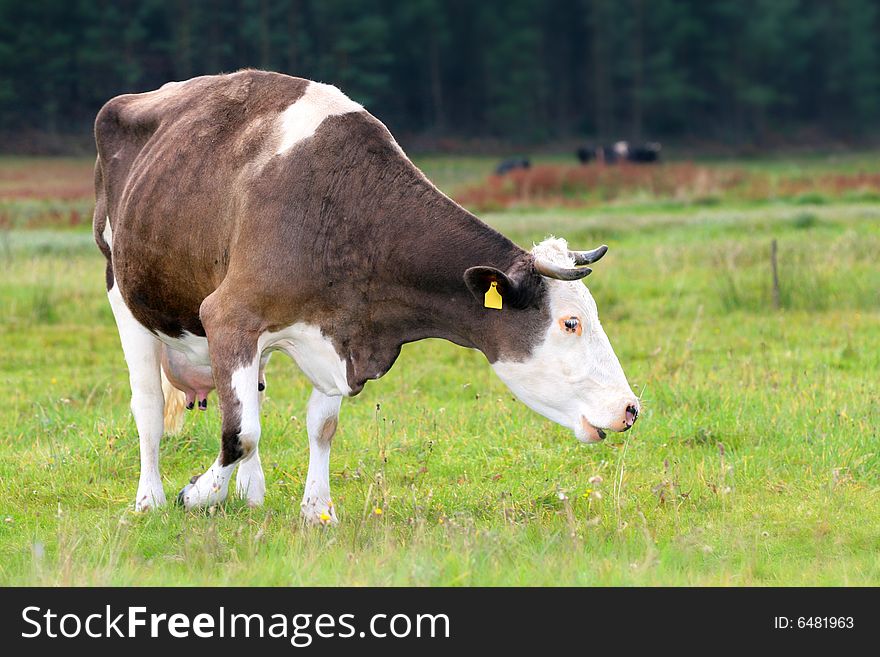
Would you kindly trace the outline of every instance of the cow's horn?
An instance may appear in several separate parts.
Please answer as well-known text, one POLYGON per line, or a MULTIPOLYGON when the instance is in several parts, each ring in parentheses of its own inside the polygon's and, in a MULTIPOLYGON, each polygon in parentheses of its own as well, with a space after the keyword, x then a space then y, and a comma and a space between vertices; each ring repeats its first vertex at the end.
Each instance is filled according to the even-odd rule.
POLYGON ((574 259, 577 266, 585 265, 594 263, 604 256, 608 249, 607 245, 602 245, 595 249, 587 251, 569 251, 569 253, 574 259))
POLYGON ((561 266, 540 258, 536 258, 534 262, 535 270, 540 274, 546 277, 566 281, 571 281, 581 279, 590 274, 592 270, 588 267, 581 267, 573 268, 561 266))

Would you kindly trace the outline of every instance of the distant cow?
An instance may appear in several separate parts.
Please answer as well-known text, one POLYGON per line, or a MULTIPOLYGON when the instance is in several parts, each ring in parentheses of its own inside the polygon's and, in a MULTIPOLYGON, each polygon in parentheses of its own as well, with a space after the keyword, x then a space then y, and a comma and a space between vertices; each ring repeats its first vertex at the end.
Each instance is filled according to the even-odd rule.
POLYGON ((237 493, 253 505, 264 501, 265 481, 259 458, 261 370, 269 351, 281 351, 293 358, 313 385, 306 418, 310 458, 301 510, 310 523, 332 523, 337 519, 329 488, 329 456, 341 402, 390 370, 404 344, 435 336, 483 352, 500 378, 532 409, 569 428, 584 442, 600 441, 607 431, 625 431, 635 423, 640 408, 599 321, 596 306, 582 280, 608 248, 571 252, 563 239, 549 239, 526 252, 441 193, 406 156, 383 124, 335 87, 269 72, 246 71, 168 84, 153 92, 115 97, 97 115, 95 130, 97 146, 94 236, 106 259, 106 283, 130 376, 131 406, 140 438, 141 468, 135 508, 143 511, 166 503, 159 467, 159 445, 163 430, 162 361, 166 360, 167 382, 187 388, 190 402, 203 399, 210 382, 216 386, 222 418, 221 449, 213 464, 183 488, 177 498, 187 509, 222 503, 237 465, 237 493))
POLYGON ((625 161, 637 163, 655 163, 659 161, 661 145, 655 142, 635 145, 631 145, 625 141, 619 141, 611 145, 605 145, 597 147, 580 147, 576 152, 576 156, 581 164, 586 164, 594 160, 606 164, 615 164, 621 161, 625 161))
POLYGON ((519 169, 529 169, 531 165, 529 159, 525 158, 508 158, 498 164, 495 170, 495 175, 504 175, 512 171, 519 169))
POLYGON ((581 164, 587 164, 592 161, 596 159, 596 149, 593 147, 579 147, 576 152, 576 156, 581 164))
POLYGON ((631 146, 628 145, 626 157, 628 161, 638 163, 655 163, 659 161, 660 157, 661 145, 656 142, 650 142, 648 143, 631 146))

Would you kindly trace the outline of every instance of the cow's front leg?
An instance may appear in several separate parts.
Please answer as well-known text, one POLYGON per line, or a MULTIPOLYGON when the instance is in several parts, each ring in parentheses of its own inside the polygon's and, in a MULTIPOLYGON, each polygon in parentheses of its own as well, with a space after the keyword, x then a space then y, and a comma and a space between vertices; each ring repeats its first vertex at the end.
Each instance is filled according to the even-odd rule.
POLYGON ((163 430, 163 420, 164 398, 160 375, 161 342, 136 320, 124 302, 115 280, 113 286, 107 293, 117 325, 126 362, 128 367, 131 392, 131 408, 138 432, 140 445, 140 476, 135 502, 135 511, 146 511, 166 504, 166 499, 159 472, 159 448, 163 430))
POLYGON ((335 509, 330 496, 329 471, 329 459, 332 440, 337 428, 338 417, 342 396, 328 396, 315 389, 312 393, 308 404, 307 417, 307 427, 310 451, 309 465, 301 511, 303 518, 308 522, 314 524, 335 524, 337 520, 335 509))
POLYGON ((259 398, 258 386, 260 361, 254 332, 224 328, 219 331, 212 331, 209 323, 205 322, 210 348, 212 368, 219 398, 222 421, 222 443, 220 453, 215 461, 205 473, 193 479, 178 495, 178 501, 188 509, 215 505, 225 500, 230 479, 236 464, 253 456, 260 438, 259 398))
MULTIPOLYGON (((242 460, 239 464, 236 476, 236 491, 239 497, 247 501, 248 505, 252 507, 261 506, 265 500, 266 485, 258 448, 254 448, 252 455, 242 460)), ((261 358, 258 384, 259 400, 261 407, 264 400, 266 387, 265 370, 270 354, 266 353, 261 358)))

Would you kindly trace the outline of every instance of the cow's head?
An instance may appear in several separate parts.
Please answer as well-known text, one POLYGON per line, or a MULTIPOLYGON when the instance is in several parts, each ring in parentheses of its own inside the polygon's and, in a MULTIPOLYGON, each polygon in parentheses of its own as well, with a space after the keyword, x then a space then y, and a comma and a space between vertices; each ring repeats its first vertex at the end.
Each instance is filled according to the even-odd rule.
POLYGON ((536 332, 528 351, 511 360, 503 355, 492 364, 495 371, 517 397, 535 411, 556 422, 573 430, 577 438, 584 442, 597 442, 605 437, 605 431, 627 431, 637 419, 640 407, 598 318, 597 307, 588 289, 578 280, 591 273, 588 265, 600 259, 608 249, 604 246, 588 252, 570 252, 564 239, 551 238, 534 247, 529 267, 518 266, 514 271, 503 272, 489 267, 474 267, 465 272, 465 279, 472 293, 482 302, 489 286, 493 280, 512 313, 539 302, 541 313, 529 315, 542 318, 538 327, 517 327, 536 332), (534 288, 543 287, 539 295, 534 288))

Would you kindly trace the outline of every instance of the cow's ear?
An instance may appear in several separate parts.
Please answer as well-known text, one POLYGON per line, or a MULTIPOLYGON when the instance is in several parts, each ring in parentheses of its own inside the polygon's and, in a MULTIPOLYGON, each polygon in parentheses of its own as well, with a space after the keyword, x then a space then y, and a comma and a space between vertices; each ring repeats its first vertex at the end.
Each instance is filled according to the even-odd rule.
POLYGON ((503 306, 515 308, 523 308, 529 305, 533 296, 528 288, 532 281, 528 280, 522 281, 520 276, 513 277, 495 267, 481 266, 468 268, 464 274, 464 280, 471 293, 480 304, 484 304, 486 294, 493 282, 497 283, 497 290, 501 297, 503 306))

